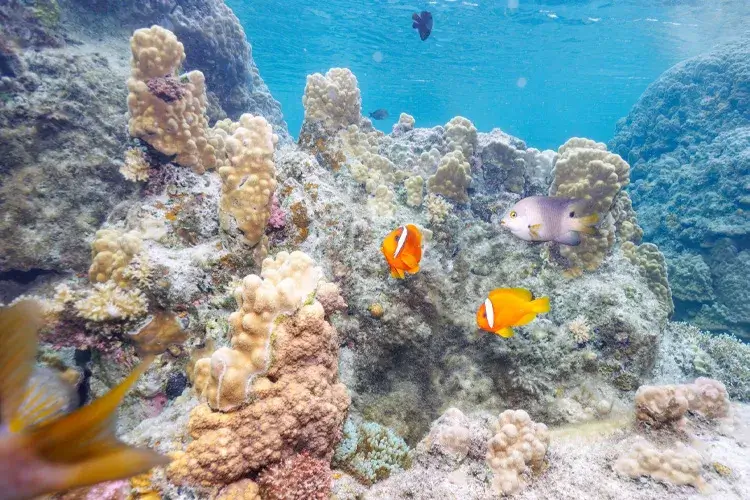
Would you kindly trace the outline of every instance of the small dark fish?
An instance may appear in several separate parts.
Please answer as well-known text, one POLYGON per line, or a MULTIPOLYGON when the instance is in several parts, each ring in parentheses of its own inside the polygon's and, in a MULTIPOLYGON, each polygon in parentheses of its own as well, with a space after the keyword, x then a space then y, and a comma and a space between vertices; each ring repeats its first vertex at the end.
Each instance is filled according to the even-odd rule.
POLYGON ((389 114, 387 110, 381 108, 374 111, 369 114, 369 117, 374 119, 377 120, 381 120, 389 117, 389 114))
POLYGON ((421 40, 424 41, 429 37, 433 28, 433 18, 431 13, 427 11, 423 11, 420 13, 414 13, 412 16, 413 22, 412 27, 418 30, 421 40))

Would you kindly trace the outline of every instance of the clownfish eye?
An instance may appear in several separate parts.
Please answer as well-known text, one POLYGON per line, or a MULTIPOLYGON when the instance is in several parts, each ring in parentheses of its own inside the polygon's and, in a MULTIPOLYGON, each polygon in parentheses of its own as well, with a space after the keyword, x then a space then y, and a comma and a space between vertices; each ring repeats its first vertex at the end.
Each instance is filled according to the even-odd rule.
POLYGON ((572 211, 569 213, 569 217, 571 218, 575 217, 575 213, 576 212, 572 211))
POLYGON ((513 210, 513 211, 510 212, 509 215, 510 218, 516 218, 517 216, 517 212, 513 210))

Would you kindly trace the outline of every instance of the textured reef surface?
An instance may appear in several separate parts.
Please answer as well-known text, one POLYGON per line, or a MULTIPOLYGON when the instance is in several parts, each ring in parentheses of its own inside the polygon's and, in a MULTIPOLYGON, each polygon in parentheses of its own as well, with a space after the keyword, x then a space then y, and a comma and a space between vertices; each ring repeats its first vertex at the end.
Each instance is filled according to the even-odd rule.
POLYGON ((704 329, 729 332, 750 339, 750 307, 748 281, 750 274, 750 118, 750 37, 715 48, 710 52, 679 64, 665 73, 646 90, 629 115, 619 123, 609 147, 630 161, 632 182, 629 190, 647 240, 657 243, 666 256, 677 318, 690 321, 704 329))
POLYGON ((661 247, 641 241, 644 234, 632 203, 642 187, 628 147, 572 138, 555 151, 540 151, 497 129, 483 134, 460 115, 439 128, 420 128, 404 113, 389 135, 378 131, 363 116, 356 76, 342 67, 308 77, 304 94, 305 120, 297 142, 291 141, 278 106, 261 81, 238 21, 220 0, 181 1, 12 3, 0 15, 30 25, 28 32, 2 32, 0 133, 3 147, 1 301, 32 295, 46 305, 41 361, 75 379, 85 400, 102 394, 127 373, 141 355, 156 354, 158 359, 126 399, 117 427, 128 442, 154 448, 174 459, 167 468, 63 498, 213 498, 226 499, 491 498, 518 493, 523 498, 633 498, 750 498, 750 420, 750 349, 730 336, 713 336, 688 324, 672 322, 673 292, 661 247), (586 198, 602 217, 598 229, 575 247, 521 241, 502 228, 498 220, 519 198, 548 194, 586 198), (551 310, 506 339, 476 329, 476 311, 493 288, 520 287, 550 298, 551 310), (425 236, 420 271, 400 281, 391 277, 380 247, 385 236, 409 221, 425 236), (55 5, 55 23, 39 18, 41 5, 55 5))

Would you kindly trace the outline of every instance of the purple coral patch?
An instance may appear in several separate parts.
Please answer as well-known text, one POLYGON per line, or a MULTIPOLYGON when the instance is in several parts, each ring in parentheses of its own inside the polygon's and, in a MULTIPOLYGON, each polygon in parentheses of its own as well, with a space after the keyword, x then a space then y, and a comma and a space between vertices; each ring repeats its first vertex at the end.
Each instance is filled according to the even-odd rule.
POLYGON ((182 99, 187 92, 186 85, 180 82, 180 80, 173 76, 169 75, 167 76, 151 78, 147 82, 147 86, 151 94, 168 103, 182 99))

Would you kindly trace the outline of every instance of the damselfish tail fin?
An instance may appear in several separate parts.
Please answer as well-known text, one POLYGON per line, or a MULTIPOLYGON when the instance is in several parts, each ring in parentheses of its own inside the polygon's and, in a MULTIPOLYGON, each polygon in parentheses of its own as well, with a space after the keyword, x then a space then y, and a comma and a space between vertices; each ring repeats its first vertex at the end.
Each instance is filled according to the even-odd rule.
POLYGON ((550 303, 548 297, 542 297, 532 301, 531 304, 533 312, 538 313, 545 313, 549 312, 550 308, 550 303))
POLYGON ((122 382, 101 398, 67 415, 31 429, 24 433, 23 438, 36 452, 39 457, 51 463, 63 466, 66 471, 64 482, 60 487, 65 489, 89 485, 101 482, 127 478, 143 473, 156 466, 167 464, 170 459, 150 450, 131 447, 119 441, 115 435, 115 425, 116 411, 125 395, 141 374, 145 372, 153 358, 147 358, 122 382))

